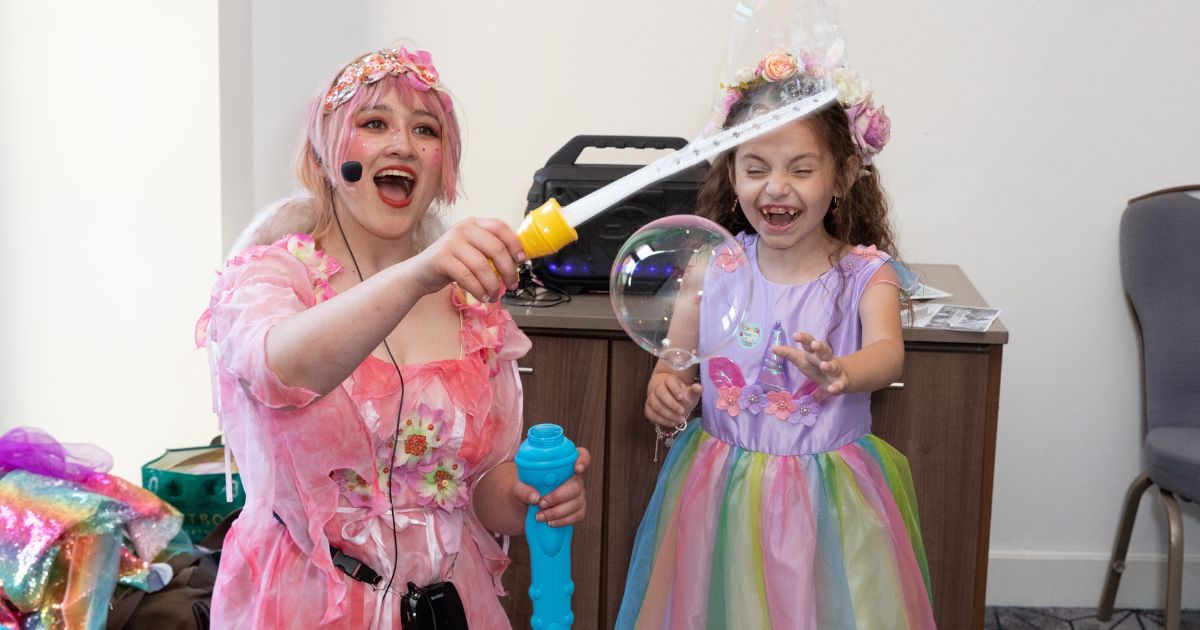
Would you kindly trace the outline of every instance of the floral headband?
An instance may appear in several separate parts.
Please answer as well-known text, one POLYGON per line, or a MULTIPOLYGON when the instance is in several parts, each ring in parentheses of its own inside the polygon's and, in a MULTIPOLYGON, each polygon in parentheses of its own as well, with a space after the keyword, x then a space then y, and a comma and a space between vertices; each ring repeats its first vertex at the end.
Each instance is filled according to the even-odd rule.
POLYGON ((433 90, 440 92, 441 99, 448 112, 451 108, 451 103, 439 78, 439 73, 433 65, 430 54, 426 51, 419 50, 410 52, 404 47, 389 49, 368 54, 346 67, 325 97, 324 108, 327 113, 332 111, 350 99, 364 85, 370 84, 390 75, 404 75, 412 88, 422 92, 433 90))
MULTIPOLYGON (((736 103, 750 95, 762 93, 764 87, 770 98, 784 104, 815 94, 825 81, 825 68, 812 56, 804 52, 798 57, 782 49, 776 49, 765 56, 753 71, 744 70, 735 77, 736 84, 720 86, 727 91, 723 106, 726 116, 736 103)), ((882 107, 875 108, 873 94, 865 80, 860 79, 855 70, 842 66, 833 69, 830 76, 838 91, 838 103, 843 107, 857 152, 863 166, 872 165, 873 157, 880 152, 890 139, 890 121, 882 107)))

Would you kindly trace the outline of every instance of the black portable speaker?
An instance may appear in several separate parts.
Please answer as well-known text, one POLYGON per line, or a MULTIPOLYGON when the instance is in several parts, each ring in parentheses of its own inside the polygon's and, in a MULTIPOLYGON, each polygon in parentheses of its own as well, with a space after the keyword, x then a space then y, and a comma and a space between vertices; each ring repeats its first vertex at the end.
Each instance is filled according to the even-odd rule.
MULTIPOLYGON (((708 170, 708 162, 702 162, 672 176, 649 185, 576 228, 580 239, 556 253, 534 260, 534 271, 538 277, 571 293, 608 290, 610 269, 622 245, 635 231, 649 222, 667 215, 692 213, 697 192, 708 170)), ((572 139, 552 155, 545 165, 534 174, 534 181, 527 197, 527 213, 539 207, 550 197, 564 206, 642 167, 636 165, 580 164, 575 162, 585 148, 678 149, 685 147, 688 141, 676 137, 592 135, 580 135, 572 139)))

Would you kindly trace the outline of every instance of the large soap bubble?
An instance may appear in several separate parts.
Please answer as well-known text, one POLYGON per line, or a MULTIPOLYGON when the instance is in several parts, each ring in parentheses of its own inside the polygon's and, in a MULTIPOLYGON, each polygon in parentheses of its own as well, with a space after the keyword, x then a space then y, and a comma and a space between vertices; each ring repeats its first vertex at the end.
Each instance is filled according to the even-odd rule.
POLYGON ((635 232, 623 245, 616 258, 610 280, 610 295, 616 316, 622 327, 635 342, 677 370, 682 370, 717 354, 736 334, 744 320, 750 301, 753 282, 745 252, 729 232, 709 220, 693 215, 674 215, 655 220, 635 232))

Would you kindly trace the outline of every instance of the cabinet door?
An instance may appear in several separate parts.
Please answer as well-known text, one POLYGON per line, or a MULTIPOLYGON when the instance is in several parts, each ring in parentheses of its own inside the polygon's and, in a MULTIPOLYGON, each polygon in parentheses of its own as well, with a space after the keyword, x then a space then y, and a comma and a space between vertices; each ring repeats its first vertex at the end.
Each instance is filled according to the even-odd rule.
POLYGON ((608 457, 607 485, 610 490, 607 508, 607 535, 605 557, 606 566, 603 605, 605 615, 601 620, 601 628, 613 628, 623 594, 626 576, 637 528, 654 489, 658 472, 666 455, 666 448, 660 444, 657 462, 653 462, 654 456, 655 432, 643 413, 646 389, 655 361, 654 357, 630 341, 617 339, 609 346, 612 358, 609 380, 608 457))
POLYGON ((994 452, 994 413, 992 378, 998 394, 999 355, 982 346, 957 346, 907 347, 902 387, 877 391, 872 398, 873 432, 908 457, 917 497, 919 518, 929 566, 935 619, 939 628, 981 628, 991 494, 991 462, 994 452))
MULTIPOLYGON (((576 619, 575 628, 598 628, 602 564, 604 479, 606 447, 604 440, 606 403, 607 341, 533 335, 531 352, 519 362, 524 390, 524 429, 539 423, 553 423, 562 426, 566 435, 578 446, 588 448, 593 459, 585 476, 588 511, 586 519, 574 527, 571 549, 572 559, 572 578, 576 586, 571 608, 576 619)), ((515 629, 529 629, 532 607, 528 594, 530 569, 528 548, 523 538, 515 538, 510 549, 511 564, 501 580, 510 596, 501 600, 515 629)))

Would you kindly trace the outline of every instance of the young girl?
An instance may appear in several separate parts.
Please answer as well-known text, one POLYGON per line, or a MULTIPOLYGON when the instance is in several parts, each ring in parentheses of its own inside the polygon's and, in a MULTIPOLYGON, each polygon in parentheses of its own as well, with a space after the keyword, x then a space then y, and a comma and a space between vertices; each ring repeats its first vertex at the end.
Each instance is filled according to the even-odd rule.
MULTIPOLYGON (((617 628, 713 628, 842 629, 933 628, 927 571, 910 476, 905 458, 870 432, 870 393, 898 379, 903 365, 898 278, 885 251, 895 251, 885 200, 872 159, 888 138, 888 120, 844 69, 838 69, 841 102, 744 144, 717 159, 698 197, 698 212, 737 234, 753 274, 752 304, 736 337, 707 362, 680 373, 660 361, 649 383, 645 411, 658 432, 682 430, 668 456, 636 541, 617 628), (700 422, 684 423, 698 400, 701 404, 700 422)), ((757 104, 779 97, 778 87, 761 69, 798 67, 792 59, 765 59, 755 80, 734 87, 725 127, 741 122, 757 104)), ((700 309, 701 351, 720 340, 703 335, 719 328, 707 308, 730 275, 713 266, 706 276, 700 309)))
MULTIPOLYGON (((255 238, 280 225, 304 225, 308 230, 236 253, 219 276, 197 334, 211 352, 215 405, 245 486, 247 504, 226 538, 212 605, 212 626, 222 628, 400 628, 401 598, 408 584, 419 587, 448 580, 455 585, 471 628, 509 628, 498 600, 500 575, 509 561, 491 533, 519 534, 528 503, 542 506, 541 518, 554 527, 576 523, 585 515, 581 481, 574 477, 545 498, 517 480, 512 459, 521 436, 521 390, 515 363, 531 346, 497 302, 506 284, 513 285, 523 250, 514 232, 497 220, 467 220, 438 237, 432 204, 454 201, 459 163, 459 131, 452 104, 427 53, 399 48, 368 54, 345 67, 312 104, 297 173, 311 196, 282 204, 283 217, 250 227, 255 238)), ((588 455, 581 449, 577 472, 587 467, 588 455)))

